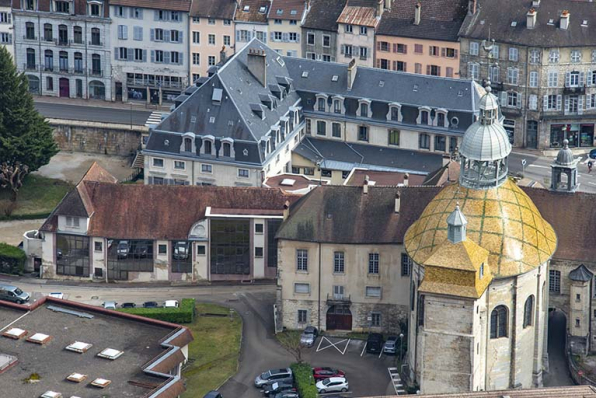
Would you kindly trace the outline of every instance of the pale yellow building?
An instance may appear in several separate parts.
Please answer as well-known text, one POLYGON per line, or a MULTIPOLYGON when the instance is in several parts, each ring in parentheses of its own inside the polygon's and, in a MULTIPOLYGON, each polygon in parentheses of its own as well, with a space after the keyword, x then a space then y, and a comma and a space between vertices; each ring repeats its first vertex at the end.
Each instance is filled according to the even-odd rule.
POLYGON ((301 56, 301 24, 307 10, 307 2, 303 0, 273 0, 268 14, 269 34, 269 46, 281 55, 297 57, 301 56))

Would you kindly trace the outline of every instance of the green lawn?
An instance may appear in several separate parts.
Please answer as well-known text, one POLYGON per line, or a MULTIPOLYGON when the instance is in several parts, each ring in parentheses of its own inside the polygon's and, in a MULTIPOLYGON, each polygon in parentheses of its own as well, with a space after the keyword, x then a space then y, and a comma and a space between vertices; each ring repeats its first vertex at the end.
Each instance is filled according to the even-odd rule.
POLYGON ((18 193, 17 206, 12 213, 12 217, 6 217, 4 210, 10 203, 11 191, 7 189, 0 188, 0 219, 15 218, 42 218, 47 216, 56 206, 60 201, 74 186, 64 181, 57 179, 52 179, 35 175, 28 175, 25 179, 23 186, 18 193))
POLYGON ((189 346, 189 363, 182 372, 186 380, 187 391, 181 397, 186 398, 201 398, 208 392, 218 387, 229 377, 235 374, 237 371, 241 340, 242 320, 235 311, 231 317, 204 316, 200 314, 230 314, 229 309, 218 305, 202 303, 198 303, 196 307, 198 314, 194 323, 186 326, 190 328, 195 339, 189 346))

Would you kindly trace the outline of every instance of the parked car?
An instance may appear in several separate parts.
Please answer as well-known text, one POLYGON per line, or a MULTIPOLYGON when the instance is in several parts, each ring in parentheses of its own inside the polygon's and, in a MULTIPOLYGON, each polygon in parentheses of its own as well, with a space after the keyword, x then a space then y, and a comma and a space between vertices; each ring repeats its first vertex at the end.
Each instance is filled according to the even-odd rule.
POLYGON ((120 259, 126 259, 128 256, 130 249, 128 241, 123 240, 118 243, 117 250, 117 258, 120 259))
POLYGON ((164 307, 167 308, 177 308, 179 307, 179 303, 178 300, 166 300, 164 304, 164 307))
POLYGON ((366 347, 366 352, 369 353, 377 354, 381 353, 381 351, 383 347, 383 337, 381 334, 377 333, 370 333, 367 340, 366 347))
POLYGON ((345 377, 345 373, 341 370, 328 367, 316 367, 318 368, 313 368, 313 376, 316 382, 317 381, 318 381, 326 379, 332 377, 345 377))
POLYGON ((596 159, 596 149, 592 149, 589 153, 589 158, 592 159, 596 159))
POLYGON ((389 336, 384 344, 383 348, 383 352, 386 354, 391 355, 395 355, 397 350, 397 343, 398 337, 396 336, 389 336))
POLYGON ((144 302, 143 305, 144 308, 158 308, 159 306, 159 304, 157 302, 153 301, 146 301, 148 302, 144 302))
POLYGON ((305 346, 308 347, 312 347, 314 344, 318 336, 318 332, 317 328, 311 326, 307 326, 303 332, 300 339, 300 343, 305 346))
POLYGON ((285 392, 281 392, 274 395, 274 398, 298 398, 300 397, 298 393, 299 392, 289 391, 283 391, 285 392))
POLYGON ((108 309, 115 310, 117 307, 117 303, 114 301, 107 301, 102 304, 102 305, 104 309, 108 309))
POLYGON ((22 304, 30 300, 30 295, 24 292, 19 288, 15 286, 7 284, 0 284, 0 300, 15 302, 15 303, 22 304))
POLYGON ((257 376, 254 383, 257 388, 261 388, 267 384, 278 381, 281 382, 293 382, 293 375, 291 369, 287 368, 282 369, 275 369, 269 370, 257 376))
POLYGON ((136 304, 131 302, 126 302, 121 305, 121 308, 135 308, 136 306, 136 304))
POLYGON ((49 293, 48 296, 51 297, 59 299, 64 299, 64 294, 60 292, 51 292, 53 293, 49 293))
POLYGON ((223 397, 219 392, 215 391, 210 391, 203 397, 206 398, 223 398, 223 397))
POLYGON ((272 383, 264 385, 263 391, 264 395, 268 397, 284 391, 290 391, 294 392, 297 391, 292 382, 277 382, 277 381, 272 383))
POLYGON ((345 392, 349 390, 349 385, 347 380, 343 377, 333 377, 317 382, 316 387, 319 394, 322 394, 328 392, 345 392))
POLYGON ((174 251, 173 255, 174 259, 183 260, 184 260, 188 259, 189 255, 189 246, 188 242, 183 242, 181 241, 176 243, 174 247, 174 251))
POLYGON ((147 244, 136 244, 134 248, 133 254, 134 254, 136 258, 145 258, 148 256, 149 252, 149 248, 147 244))

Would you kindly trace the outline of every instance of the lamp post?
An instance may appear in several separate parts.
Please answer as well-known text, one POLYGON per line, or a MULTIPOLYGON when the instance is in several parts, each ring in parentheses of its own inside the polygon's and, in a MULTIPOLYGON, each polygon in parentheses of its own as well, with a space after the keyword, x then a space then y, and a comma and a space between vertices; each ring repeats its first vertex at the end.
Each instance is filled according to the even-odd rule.
POLYGON ((399 359, 401 365, 402 359, 402 354, 403 338, 404 337, 403 333, 400 333, 399 337, 400 341, 400 350, 399 359))

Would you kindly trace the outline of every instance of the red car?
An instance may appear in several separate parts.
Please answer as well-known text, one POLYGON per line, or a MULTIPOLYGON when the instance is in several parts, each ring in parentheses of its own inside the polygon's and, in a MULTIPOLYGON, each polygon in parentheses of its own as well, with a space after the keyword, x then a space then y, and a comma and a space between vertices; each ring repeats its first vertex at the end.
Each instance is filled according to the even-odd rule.
POLYGON ((318 368, 313 368, 313 374, 315 381, 323 380, 328 378, 335 377, 345 377, 345 373, 344 372, 340 370, 327 367, 316 367, 318 368))

